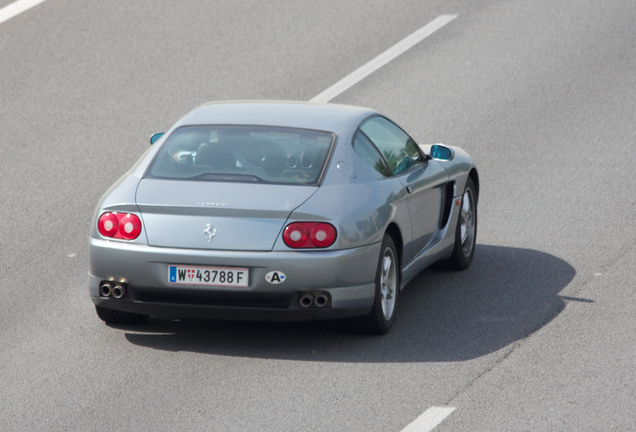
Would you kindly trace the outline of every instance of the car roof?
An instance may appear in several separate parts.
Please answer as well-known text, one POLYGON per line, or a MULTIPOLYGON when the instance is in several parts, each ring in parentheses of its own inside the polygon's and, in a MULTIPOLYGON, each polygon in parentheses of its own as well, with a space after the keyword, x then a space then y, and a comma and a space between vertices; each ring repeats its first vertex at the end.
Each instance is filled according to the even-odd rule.
POLYGON ((303 102, 271 101, 225 101, 205 104, 193 110, 179 121, 175 126, 211 124, 220 125, 249 125, 272 126, 298 128, 318 130, 340 133, 354 130, 366 118, 378 112, 367 108, 334 104, 322 104, 303 102))

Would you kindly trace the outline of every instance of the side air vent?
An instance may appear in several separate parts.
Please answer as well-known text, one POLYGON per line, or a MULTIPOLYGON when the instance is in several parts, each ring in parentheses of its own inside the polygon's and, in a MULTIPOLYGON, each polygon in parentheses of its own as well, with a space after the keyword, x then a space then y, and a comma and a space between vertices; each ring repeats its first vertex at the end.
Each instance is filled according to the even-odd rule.
POLYGON ((451 210, 454 196, 454 190, 455 182, 449 182, 442 186, 443 200, 443 211, 442 216, 439 221, 439 229, 444 228, 448 222, 450 215, 451 210))

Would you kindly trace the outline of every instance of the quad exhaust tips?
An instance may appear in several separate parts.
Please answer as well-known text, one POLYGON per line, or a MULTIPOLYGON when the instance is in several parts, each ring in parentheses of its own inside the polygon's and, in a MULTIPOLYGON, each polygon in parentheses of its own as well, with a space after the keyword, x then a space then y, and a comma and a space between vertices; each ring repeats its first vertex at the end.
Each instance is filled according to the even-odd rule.
POLYGON ((101 297, 109 298, 112 297, 116 299, 120 299, 125 296, 127 291, 126 284, 122 283, 108 282, 103 282, 100 286, 99 292, 101 297))
POLYGON ((320 308, 328 306, 330 307, 331 302, 331 298, 329 293, 320 291, 318 292, 307 292, 301 293, 300 297, 299 302, 300 307, 305 308, 313 307, 320 308))

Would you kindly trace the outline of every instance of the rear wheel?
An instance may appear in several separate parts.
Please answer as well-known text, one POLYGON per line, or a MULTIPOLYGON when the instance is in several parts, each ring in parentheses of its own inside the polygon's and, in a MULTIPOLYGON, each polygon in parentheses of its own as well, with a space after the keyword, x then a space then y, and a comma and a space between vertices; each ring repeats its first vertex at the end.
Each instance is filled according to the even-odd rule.
POLYGON ((139 314, 128 312, 104 308, 99 306, 95 306, 97 314, 104 322, 114 324, 139 324, 144 322, 150 317, 147 315, 139 314))
POLYGON ((389 235, 385 235, 383 241, 376 274, 375 286, 375 298, 373 307, 370 313, 365 316, 352 318, 345 321, 347 328, 352 331, 357 333, 376 334, 386 334, 390 329, 394 321, 398 302, 398 297, 400 288, 399 265, 395 245, 392 239, 389 235))

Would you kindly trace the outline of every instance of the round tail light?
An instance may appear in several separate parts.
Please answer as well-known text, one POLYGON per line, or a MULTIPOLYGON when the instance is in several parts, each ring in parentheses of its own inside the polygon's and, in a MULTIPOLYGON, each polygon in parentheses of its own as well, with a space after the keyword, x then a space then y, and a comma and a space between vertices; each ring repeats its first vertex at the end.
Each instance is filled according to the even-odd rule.
POLYGON ((287 246, 294 248, 299 248, 303 247, 307 242, 309 238, 309 231, 305 225, 301 223, 294 223, 287 226, 284 231, 283 236, 284 241, 287 246))
POLYGON ((127 240, 131 240, 137 238, 141 231, 141 221, 136 215, 132 214, 127 214, 120 219, 119 224, 119 235, 123 238, 127 240))
POLYGON ((98 229, 101 235, 108 237, 114 237, 117 233, 119 229, 119 220, 115 214, 111 213, 106 213, 101 215, 98 221, 98 229))
POLYGON ((317 247, 323 248, 331 245, 335 242, 336 238, 336 232, 335 228, 331 225, 326 223, 319 223, 312 228, 310 232, 310 241, 317 247))

